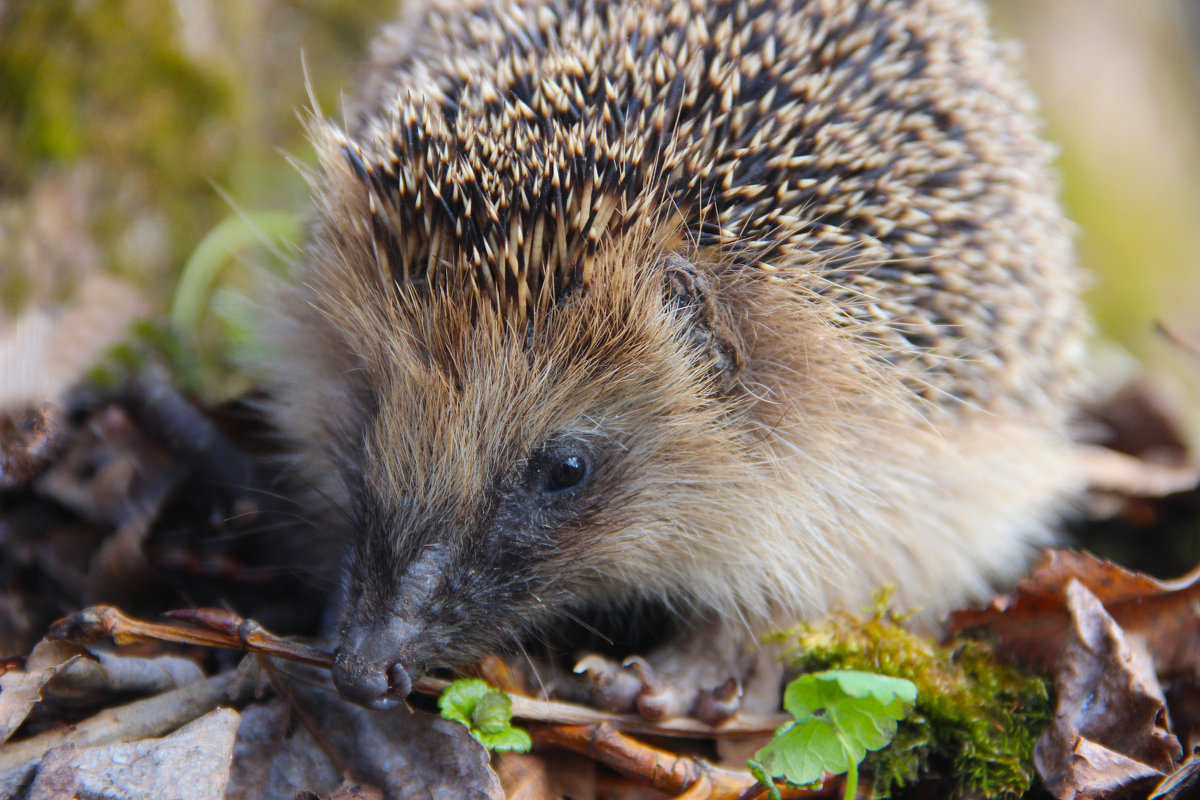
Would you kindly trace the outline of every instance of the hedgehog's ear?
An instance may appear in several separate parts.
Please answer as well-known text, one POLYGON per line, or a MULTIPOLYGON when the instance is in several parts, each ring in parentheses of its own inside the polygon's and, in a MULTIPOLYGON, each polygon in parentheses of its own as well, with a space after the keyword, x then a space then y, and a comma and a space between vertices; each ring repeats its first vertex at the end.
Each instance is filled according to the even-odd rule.
POLYGON ((666 260, 663 271, 664 301, 669 312, 674 313, 684 321, 687 327, 689 342, 708 362, 716 386, 723 392, 731 390, 742 368, 743 361, 742 354, 734 339, 730 322, 720 312, 715 297, 714 279, 682 256, 672 254, 666 260))

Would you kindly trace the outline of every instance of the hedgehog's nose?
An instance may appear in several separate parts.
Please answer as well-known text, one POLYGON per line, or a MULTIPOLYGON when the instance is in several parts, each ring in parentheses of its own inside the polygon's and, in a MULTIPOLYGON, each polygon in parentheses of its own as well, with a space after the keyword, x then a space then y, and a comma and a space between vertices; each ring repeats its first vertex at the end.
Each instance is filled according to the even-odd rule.
POLYGON ((333 680, 340 694, 347 699, 371 709, 381 710, 397 706, 411 691, 412 681, 405 667, 397 661, 366 656, 354 649, 343 646, 336 651, 332 671, 333 680))

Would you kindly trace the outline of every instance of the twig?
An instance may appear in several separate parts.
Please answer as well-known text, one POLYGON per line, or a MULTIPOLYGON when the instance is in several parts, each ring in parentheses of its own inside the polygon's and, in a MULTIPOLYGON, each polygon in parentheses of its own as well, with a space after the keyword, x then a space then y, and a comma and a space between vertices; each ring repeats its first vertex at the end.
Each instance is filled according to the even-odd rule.
POLYGON ((46 638, 65 640, 87 645, 109 636, 119 645, 147 642, 172 642, 205 647, 241 650, 325 668, 332 666, 332 656, 324 651, 284 639, 266 630, 256 623, 219 609, 197 609, 180 612, 168 612, 167 616, 193 623, 189 627, 146 621, 129 617, 112 606, 101 605, 88 608, 59 620, 52 625, 46 638))
MULTIPOLYGON (((587 756, 628 777, 646 781, 656 790, 690 799, 694 797, 706 800, 733 800, 754 795, 755 779, 745 773, 724 770, 698 758, 684 756, 644 744, 620 732, 610 723, 583 726, 541 725, 531 728, 531 735, 538 744, 559 747, 587 756)), ((833 796, 839 779, 829 779, 820 788, 808 790, 781 789, 783 797, 797 800, 833 796)))
POLYGON ((1121 494, 1131 497, 1158 498, 1193 490, 1200 484, 1200 469, 1193 465, 1181 466, 1167 466, 1146 461, 1106 448, 1095 446, 1079 446, 1077 462, 1091 490, 1121 494))
MULTIPOLYGON (((152 641, 166 641, 198 646, 239 650, 329 669, 333 661, 332 655, 323 650, 285 639, 267 630, 257 623, 220 609, 199 609, 171 612, 166 616, 188 623, 184 625, 150 622, 129 617, 111 606, 94 606, 55 622, 46 637, 87 644, 109 636, 118 644, 152 641)), ((716 726, 688 718, 652 721, 640 716, 614 714, 571 703, 540 700, 512 693, 513 717, 524 721, 573 726, 593 726, 606 723, 624 731, 644 734, 699 738, 740 737, 771 734, 789 719, 781 715, 763 716, 738 715, 716 726)), ((414 690, 425 695, 440 695, 449 681, 423 676, 414 682, 414 690)))
MULTIPOLYGON (((736 716, 717 727, 685 718, 653 722, 637 715, 617 715, 569 703, 545 701, 510 692, 514 718, 533 723, 532 732, 537 742, 582 753, 627 776, 687 800, 745 800, 761 795, 751 775, 721 769, 699 759, 679 755, 641 743, 621 731, 663 736, 712 738, 772 733, 786 719, 781 716, 736 716)), ((329 669, 334 657, 326 651, 277 636, 256 623, 220 609, 197 609, 173 612, 166 615, 185 624, 159 623, 130 618, 112 606, 93 606, 55 623, 47 637, 87 644, 109 636, 118 644, 160 641, 238 650, 329 669)), ((48 749, 68 740, 87 745, 112 740, 117 734, 131 739, 159 735, 201 715, 221 701, 235 678, 225 675, 99 715, 79 726, 73 734, 51 733, 7 747, 0 753, 0 768, 38 758, 48 749), (113 733, 111 717, 136 710, 133 717, 142 721, 113 733)), ((838 781, 833 778, 818 790, 783 790, 785 798, 829 797, 838 781)), ((450 682, 425 676, 414 683, 414 691, 438 696, 450 682)))
POLYGON ((591 726, 607 724, 625 732, 691 738, 718 738, 769 735, 791 719, 782 715, 738 715, 716 726, 690 718, 676 718, 658 721, 652 721, 638 715, 624 715, 605 712, 575 704, 555 701, 545 701, 511 694, 513 716, 527 722, 538 722, 572 726, 591 726))

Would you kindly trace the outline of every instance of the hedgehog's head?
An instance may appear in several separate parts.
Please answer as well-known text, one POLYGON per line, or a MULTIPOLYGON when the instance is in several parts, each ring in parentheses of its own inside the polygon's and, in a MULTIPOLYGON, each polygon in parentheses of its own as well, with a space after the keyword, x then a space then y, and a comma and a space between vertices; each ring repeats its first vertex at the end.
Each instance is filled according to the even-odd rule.
POLYGON ((342 471, 353 527, 344 569, 340 640, 333 677, 345 696, 368 705, 386 705, 407 692, 412 678, 431 667, 468 663, 561 612, 609 598, 661 597, 698 581, 688 576, 697 563, 725 563, 734 547, 717 532, 706 531, 745 479, 745 451, 734 421, 745 408, 735 392, 740 360, 735 321, 725 318, 714 272, 699 267, 678 228, 631 207, 634 202, 601 185, 554 189, 547 179, 541 209, 491 208, 496 199, 448 178, 407 188, 405 172, 382 173, 344 140, 329 160, 304 281, 325 346, 343 354, 339 380, 352 404, 323 410, 331 417, 333 462, 342 471))
POLYGON ((652 282, 670 281, 661 265, 648 265, 644 273, 612 278, 585 288, 516 331, 491 311, 476 309, 473 320, 454 297, 411 299, 390 325, 387 344, 371 361, 372 411, 361 427, 361 448, 350 475, 354 530, 346 567, 336 680, 345 695, 370 704, 388 691, 405 693, 406 679, 432 666, 468 663, 561 612, 613 597, 654 596, 679 587, 669 567, 704 559, 699 518, 721 516, 700 508, 712 502, 712 488, 730 480, 721 470, 727 456, 739 453, 727 423, 728 407, 714 401, 717 362, 688 337, 695 329, 652 282))

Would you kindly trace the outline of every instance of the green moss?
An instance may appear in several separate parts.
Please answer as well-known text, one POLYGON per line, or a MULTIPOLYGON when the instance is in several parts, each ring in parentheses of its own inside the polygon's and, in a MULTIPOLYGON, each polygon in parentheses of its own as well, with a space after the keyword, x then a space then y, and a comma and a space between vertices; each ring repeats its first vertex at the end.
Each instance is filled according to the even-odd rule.
POLYGON ((0 117, 6 122, 5 138, 14 159, 3 164, 13 179, 25 179, 42 161, 70 161, 86 151, 113 158, 140 160, 174 184, 192 162, 205 119, 228 109, 231 92, 231 76, 214 67, 191 61, 182 54, 172 6, 126 0, 81 6, 68 0, 41 0, 37 3, 17 4, 3 14, 0 41, 0 117))
POLYGON ((1047 682, 999 663, 989 647, 977 641, 957 641, 940 646, 907 630, 899 617, 880 606, 868 618, 842 614, 816 625, 803 625, 785 636, 792 648, 787 656, 792 666, 803 672, 833 669, 863 670, 910 680, 918 686, 918 699, 912 715, 900 724, 893 746, 869 757, 867 770, 874 773, 877 792, 886 795, 898 786, 930 772, 941 772, 952 784, 956 793, 989 798, 1017 798, 1029 788, 1034 778, 1033 746, 1053 715, 1047 682))
MULTIPOLYGON (((165 311, 182 268, 207 233, 229 216, 259 219, 258 208, 282 209, 294 214, 305 207, 309 193, 302 176, 284 154, 309 165, 316 159, 305 138, 301 110, 309 105, 309 88, 326 115, 338 117, 343 93, 353 89, 352 76, 380 22, 395 14, 395 0, 218 0, 199 9, 157 0, 41 0, 0 5, 0 240, 8 243, 0 257, 0 315, 15 315, 30 304, 49 305, 68 300, 82 269, 96 269, 136 286, 155 311, 165 311), (70 253, 54 252, 53 271, 38 260, 40 249, 22 245, 64 228, 88 244, 88 257, 72 263, 70 253), (34 225, 33 214, 51 214, 47 226, 34 225), (301 67, 302 52, 309 66, 307 89, 301 67)), ((206 396, 222 396, 241 380, 227 355, 245 345, 244 310, 228 311, 226 302, 221 308, 204 307, 203 323, 182 332, 182 348, 192 351, 190 373, 206 396)), ((222 284, 245 288, 250 273, 280 260, 264 248, 244 245, 226 259, 239 265, 222 284)))
POLYGON ((267 0, 261 3, 215 2, 199 14, 185 14, 176 4, 147 0, 105 0, 83 4, 72 0, 39 0, 0 5, 0 184, 7 198, 18 198, 48 176, 85 168, 100 189, 86 213, 106 271, 136 283, 153 299, 164 302, 174 285, 175 273, 203 234, 235 208, 302 208, 309 194, 300 175, 279 151, 285 150, 304 162, 312 159, 298 111, 309 103, 300 67, 302 51, 311 66, 312 90, 328 113, 335 115, 371 32, 396 9, 387 0, 267 0), (146 248, 148 230, 154 245, 146 248))

